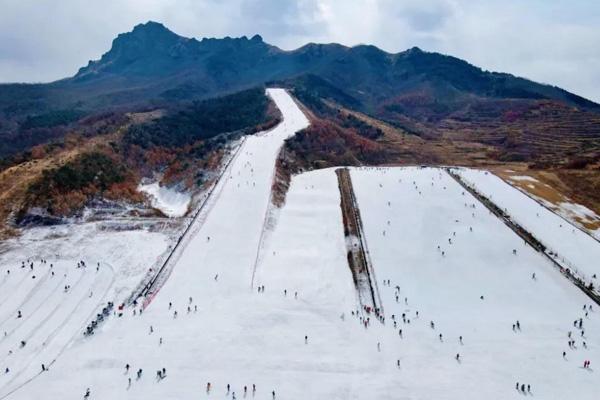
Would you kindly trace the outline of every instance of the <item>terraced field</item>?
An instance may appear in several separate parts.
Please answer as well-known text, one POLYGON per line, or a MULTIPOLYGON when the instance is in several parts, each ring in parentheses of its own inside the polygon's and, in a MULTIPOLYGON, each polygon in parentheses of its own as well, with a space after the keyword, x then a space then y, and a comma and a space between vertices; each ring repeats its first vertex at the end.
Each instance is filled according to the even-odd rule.
POLYGON ((554 166, 566 164, 570 161, 587 157, 597 157, 600 152, 600 114, 575 110, 565 106, 550 102, 541 102, 534 106, 525 106, 517 103, 517 111, 469 113, 464 119, 448 118, 440 123, 439 130, 443 137, 464 142, 478 142, 499 148, 500 157, 508 161, 525 161, 534 162, 540 165, 550 165, 554 166))

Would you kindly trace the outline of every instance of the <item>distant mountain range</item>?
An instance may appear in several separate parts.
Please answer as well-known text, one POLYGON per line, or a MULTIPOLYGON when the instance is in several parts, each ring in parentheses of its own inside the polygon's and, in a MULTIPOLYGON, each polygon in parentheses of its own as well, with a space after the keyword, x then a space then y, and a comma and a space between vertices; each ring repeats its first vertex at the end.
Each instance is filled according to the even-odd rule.
POLYGON ((56 186, 73 187, 71 175, 86 183, 99 173, 120 178, 106 190, 117 199, 136 200, 138 177, 164 171, 168 183, 201 184, 210 173, 221 147, 231 135, 249 134, 278 122, 278 112, 265 96, 262 86, 286 86, 309 113, 313 124, 286 144, 288 158, 280 161, 287 166, 287 181, 291 172, 327 166, 349 165, 414 164, 486 166, 490 164, 544 170, 567 188, 569 195, 592 209, 600 210, 600 105, 555 86, 541 84, 508 74, 485 71, 458 58, 413 48, 393 55, 369 44, 349 47, 338 44, 308 44, 290 52, 264 42, 261 36, 197 40, 179 36, 157 22, 147 22, 115 38, 109 51, 80 69, 75 76, 46 84, 0 84, 0 190, 15 194, 4 199, 5 211, 0 207, 0 217, 13 214, 15 204, 28 204, 25 200, 33 195, 46 199, 51 191, 57 209, 72 210, 84 204, 82 193, 89 197, 89 189, 70 191, 70 201, 56 186), (66 168, 47 171, 47 165, 62 166, 66 168))
MULTIPOLYGON (((455 129, 463 129, 465 120, 470 123, 469 130, 479 126, 500 127, 505 121, 541 105, 551 113, 600 113, 600 105, 557 87, 538 83, 508 74, 485 71, 457 58, 414 48, 395 54, 388 53, 374 46, 364 45, 349 47, 338 44, 308 44, 292 51, 285 51, 267 43, 258 35, 251 37, 196 40, 179 36, 158 22, 146 22, 114 39, 110 50, 97 60, 80 69, 75 76, 46 84, 0 84, 0 136, 8 144, 0 145, 0 156, 44 142, 48 135, 59 137, 60 133, 41 133, 31 130, 31 126, 61 126, 84 116, 110 110, 119 112, 153 108, 167 108, 175 104, 192 100, 209 98, 263 85, 281 85, 302 90, 320 101, 328 99, 339 105, 374 116, 418 135, 438 135, 449 126, 454 129, 457 121, 463 124, 455 129)), ((599 133, 595 123, 585 127, 585 137, 599 133)), ((491 141, 502 140, 505 134, 495 132, 491 141)))
POLYGON ((271 82, 312 74, 341 89, 363 109, 370 110, 391 99, 409 94, 422 93, 444 102, 454 102, 473 96, 492 98, 550 99, 586 109, 600 110, 600 105, 556 87, 540 84, 508 74, 488 72, 459 59, 414 48, 400 53, 390 54, 374 46, 363 45, 348 47, 337 44, 308 44, 292 51, 285 51, 264 42, 260 36, 233 38, 195 40, 179 36, 157 22, 137 25, 131 32, 118 35, 109 51, 96 61, 91 61, 73 77, 48 84, 0 86, 0 105, 4 112, 26 113, 40 107, 75 107, 90 108, 137 104, 149 101, 177 100, 209 97, 271 82), (7 98, 6 93, 17 94, 21 106, 14 107, 15 97, 7 98))

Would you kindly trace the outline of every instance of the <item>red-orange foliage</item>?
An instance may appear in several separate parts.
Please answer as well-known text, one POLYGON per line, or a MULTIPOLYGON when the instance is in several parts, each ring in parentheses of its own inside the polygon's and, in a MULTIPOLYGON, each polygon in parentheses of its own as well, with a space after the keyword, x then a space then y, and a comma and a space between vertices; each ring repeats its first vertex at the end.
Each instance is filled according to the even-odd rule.
POLYGON ((314 161, 323 161, 326 165, 356 165, 364 163, 376 163, 386 161, 386 152, 383 146, 374 141, 359 135, 352 129, 345 129, 327 121, 314 121, 312 125, 302 131, 297 133, 295 137, 286 142, 286 149, 293 152, 300 158, 305 160, 315 168, 314 161))

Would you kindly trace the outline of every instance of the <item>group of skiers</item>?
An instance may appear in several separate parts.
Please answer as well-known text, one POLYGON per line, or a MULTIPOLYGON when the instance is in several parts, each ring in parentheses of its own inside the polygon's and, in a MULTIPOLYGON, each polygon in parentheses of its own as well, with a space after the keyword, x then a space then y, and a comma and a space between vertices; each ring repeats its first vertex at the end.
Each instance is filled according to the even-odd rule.
MULTIPOLYGON (((34 261, 30 259, 25 260, 27 261, 22 261, 20 268, 22 269, 29 268, 30 271, 34 271, 35 265, 34 261)), ((87 264, 82 260, 77 262, 75 269, 87 268, 87 264)), ((50 263, 49 266, 50 272, 50 276, 53 277, 55 276, 54 267, 53 263, 50 263)), ((22 310, 17 310, 16 319, 23 319, 24 317, 22 310)), ((24 348, 27 344, 27 340, 19 340, 19 348, 24 348)), ((41 266, 48 265, 48 261, 42 258, 38 261, 41 266)), ((64 292, 67 293, 71 290, 71 285, 67 284, 68 285, 64 285, 64 292)), ((42 363, 41 366, 41 371, 45 373, 48 369, 46 365, 42 363)), ((10 372, 10 368, 5 366, 4 373, 7 374, 10 372)), ((4 338, 8 337, 8 332, 4 330, 4 338)), ((12 355, 13 351, 9 349, 8 355, 12 355)), ((10 275, 10 269, 7 269, 7 275, 10 275)), ((98 271, 100 266, 99 262, 96 270, 98 271)), ((32 278, 36 279, 36 276, 32 274, 32 278)), ((67 272, 64 275, 65 279, 67 276, 67 272)))
MULTIPOLYGON (((380 309, 367 306, 363 306, 363 312, 368 316, 364 317, 358 310, 351 312, 353 316, 357 316, 366 329, 369 326, 371 321, 369 315, 373 312, 381 323, 385 323, 385 317, 380 309)), ((516 382, 516 389, 521 392, 531 393, 531 386, 516 382)), ((156 376, 158 382, 166 377, 166 368, 157 370, 156 376)), ((581 335, 584 335, 582 317, 576 320, 572 323, 581 330, 581 335)), ((398 302, 400 294, 400 287, 395 285, 395 291, 396 302, 398 302)), ((410 324, 410 320, 403 311, 402 316, 402 320, 404 324, 410 324)), ((513 331, 521 330, 520 322, 517 320, 513 327, 513 331)), ((231 387, 227 383, 227 393, 231 393, 234 400, 236 399, 235 391, 231 392, 231 387)), ((189 305, 186 307, 189 314, 191 311, 192 297, 189 297, 189 305)), ((395 330, 397 327, 397 322, 394 314, 392 314, 392 319, 395 330)), ((387 279, 383 283, 384 286, 391 287, 391 280, 387 279)), ((206 392, 209 394, 212 388, 209 381, 206 386, 206 392)), ((85 268, 86 264, 82 261, 77 264, 77 268, 85 268)), ((142 373, 141 367, 137 372, 137 380, 141 379, 142 373)), ((87 399, 90 395, 90 390, 88 387, 83 398, 87 399)), ((258 287, 258 293, 264 293, 264 285, 258 287)), ((590 360, 584 361, 584 368, 589 368, 590 360)), ((434 321, 430 321, 430 325, 431 329, 435 329, 435 325, 434 321)), ((377 341, 377 350, 381 352, 381 343, 377 341)), ((569 340, 569 347, 574 346, 575 340, 569 340)), ((460 362, 460 355, 458 352, 455 357, 456 361, 460 362)), ((252 393, 256 393, 256 386, 252 383, 252 393)), ((243 386, 243 392, 245 396, 247 392, 247 386, 243 386)), ((443 342, 443 337, 439 332, 438 339, 443 342)), ((177 319, 177 310, 174 310, 173 317, 177 319)), ((42 363, 42 371, 47 371, 46 366, 42 363)), ((306 344, 308 344, 308 337, 306 334, 304 338, 306 344)), ((126 363, 126 371, 129 372, 130 365, 126 363)), ((23 317, 19 309, 17 318, 23 317)), ((397 367, 400 368, 400 359, 397 359, 397 367)), ((449 244, 453 244, 452 237, 448 239, 449 244)), ((463 344, 463 338, 461 335, 458 340, 463 344)), ((155 331, 150 325, 150 332, 151 334, 155 331)), ((271 397, 275 398, 275 392, 273 389, 271 397)), ((399 329, 399 336, 402 337, 402 329, 399 329)), ((287 289, 284 289, 284 296, 287 296, 287 289)), ((405 297, 403 302, 407 305, 407 298, 405 297)), ((172 307, 171 301, 169 304, 169 311, 172 307)), ((198 307, 194 304, 194 313, 198 307)), ((128 376, 129 384, 131 384, 131 378, 128 376)), ((215 275, 216 282, 219 275, 215 275)), ((26 343, 22 340, 22 347, 26 343)), ((589 310, 592 311, 592 306, 589 306, 589 310)), ((31 268, 33 271, 33 263, 31 263, 31 268)), ((140 308, 139 315, 143 312, 140 308)), ((453 238, 457 233, 453 232, 453 238)), ((531 279, 535 279, 534 273, 531 279)), ((297 298, 297 292, 293 295, 297 298)), ((587 317, 586 306, 584 308, 587 317)), ((162 336, 159 343, 162 344, 162 336)), ((441 250, 439 245, 437 251, 441 250)), ((418 310, 415 317, 418 317, 418 310)), ((566 356, 565 351, 562 356, 566 356)), ((568 336, 571 337, 570 331, 568 336)), ((211 240, 208 236, 207 240, 211 240)), ((446 254, 442 251, 442 255, 446 254)), ((6 371, 8 374, 8 367, 6 371)))
MULTIPOLYGON (((233 389, 229 383, 226 386, 226 393, 227 395, 231 394, 232 400, 236 400, 236 392, 231 390, 233 389)), ((206 393, 210 395, 212 388, 211 382, 207 382, 206 389, 206 393)), ((256 384, 252 383, 252 396, 254 397, 256 393, 257 389, 256 388, 256 384)), ((248 392, 248 386, 244 384, 243 389, 243 394, 245 398, 248 392)), ((271 393, 273 399, 275 399, 275 392, 273 389, 271 393)))
POLYGON ((519 382, 516 382, 516 387, 515 385, 516 390, 521 392, 524 393, 531 393, 531 388, 530 384, 525 385, 524 383, 519 384, 519 382))

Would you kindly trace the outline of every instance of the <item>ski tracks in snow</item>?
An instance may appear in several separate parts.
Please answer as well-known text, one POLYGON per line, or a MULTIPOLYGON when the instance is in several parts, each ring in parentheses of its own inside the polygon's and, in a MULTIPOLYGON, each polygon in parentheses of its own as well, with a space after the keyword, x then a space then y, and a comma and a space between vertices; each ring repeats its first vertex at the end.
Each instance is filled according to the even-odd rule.
MULTIPOLYGON (((3 399, 33 380, 43 372, 37 368, 37 363, 44 364, 48 367, 53 365, 66 348, 82 334, 84 328, 107 300, 108 293, 114 285, 116 278, 113 267, 105 264, 106 267, 95 273, 88 272, 88 268, 83 269, 68 293, 57 290, 66 279, 60 280, 28 316, 25 320, 8 332, 0 344, 0 351, 8 355, 10 341, 18 332, 22 331, 23 335, 16 340, 27 342, 24 348, 13 350, 13 357, 16 351, 27 350, 28 354, 24 357, 22 355, 17 365, 11 365, 11 373, 8 380, 4 382, 0 381, 0 399, 3 399), (19 382, 20 378, 29 371, 30 375, 23 380, 19 382), (38 320, 33 318, 43 314, 47 312, 43 318, 38 320), (49 301, 58 298, 57 303, 49 301)), ((13 345, 17 346, 13 339, 13 345)))

